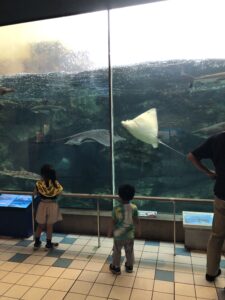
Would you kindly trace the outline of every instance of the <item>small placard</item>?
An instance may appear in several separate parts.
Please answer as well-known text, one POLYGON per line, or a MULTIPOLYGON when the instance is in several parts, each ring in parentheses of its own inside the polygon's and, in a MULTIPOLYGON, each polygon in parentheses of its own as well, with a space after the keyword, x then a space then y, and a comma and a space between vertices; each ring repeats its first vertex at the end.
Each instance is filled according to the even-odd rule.
POLYGON ((157 211, 140 211, 139 209, 139 217, 142 217, 155 218, 157 217, 157 211))
POLYGON ((197 212, 183 211, 183 226, 187 228, 198 228, 207 229, 212 227, 213 215, 213 213, 199 212, 197 212))

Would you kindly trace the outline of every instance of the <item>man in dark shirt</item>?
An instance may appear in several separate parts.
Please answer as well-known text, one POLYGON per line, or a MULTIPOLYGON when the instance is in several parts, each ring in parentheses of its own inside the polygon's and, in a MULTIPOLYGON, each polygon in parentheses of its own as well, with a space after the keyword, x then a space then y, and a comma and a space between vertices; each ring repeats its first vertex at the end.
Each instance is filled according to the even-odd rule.
POLYGON ((210 179, 215 179, 214 192, 215 197, 214 204, 214 215, 213 220, 212 231, 208 242, 207 249, 207 267, 206 280, 211 282, 215 280, 215 278, 221 274, 220 264, 222 247, 225 237, 225 131, 209 138, 202 144, 197 148, 188 154, 187 158, 192 162, 194 166, 207 175, 210 179), (200 161, 203 159, 209 159, 214 163, 215 170, 210 170, 200 161))

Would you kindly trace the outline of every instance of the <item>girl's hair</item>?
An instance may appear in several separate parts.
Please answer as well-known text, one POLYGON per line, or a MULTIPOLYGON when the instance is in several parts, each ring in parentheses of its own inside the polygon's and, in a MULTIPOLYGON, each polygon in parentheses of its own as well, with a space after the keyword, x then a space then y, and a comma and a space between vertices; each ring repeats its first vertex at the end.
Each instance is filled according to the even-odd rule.
POLYGON ((57 180, 56 176, 56 172, 51 165, 47 164, 46 164, 41 167, 41 175, 43 178, 45 182, 46 186, 49 186, 49 180, 51 180, 54 186, 57 187, 56 180, 57 180))

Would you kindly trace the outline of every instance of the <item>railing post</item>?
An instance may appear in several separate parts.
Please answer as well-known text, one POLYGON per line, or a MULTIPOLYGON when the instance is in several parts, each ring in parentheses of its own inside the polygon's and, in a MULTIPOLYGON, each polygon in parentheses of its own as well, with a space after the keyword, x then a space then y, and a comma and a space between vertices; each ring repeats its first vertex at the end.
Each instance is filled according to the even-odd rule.
POLYGON ((174 256, 176 256, 176 203, 173 199, 172 204, 173 202, 173 229, 174 245, 174 256))
POLYGON ((97 198, 97 226, 98 240, 98 247, 99 249, 101 245, 100 242, 100 211, 99 198, 97 198))
POLYGON ((32 224, 33 238, 33 242, 35 239, 35 228, 34 213, 34 194, 32 194, 32 224))

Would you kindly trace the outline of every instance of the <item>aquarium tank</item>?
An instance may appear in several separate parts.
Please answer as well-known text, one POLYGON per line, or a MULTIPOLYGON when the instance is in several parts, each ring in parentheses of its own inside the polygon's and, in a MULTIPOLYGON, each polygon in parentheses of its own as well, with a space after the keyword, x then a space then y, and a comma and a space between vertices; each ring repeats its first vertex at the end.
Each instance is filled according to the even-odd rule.
MULTIPOLYGON (((111 194, 122 183, 134 184, 137 195, 163 197, 202 199, 213 199, 213 182, 196 170, 186 158, 187 153, 199 145, 208 137, 225 129, 224 115, 225 111, 225 45, 223 37, 224 20, 220 3, 215 5, 213 1, 204 1, 204 14, 202 14, 202 1, 177 1, 169 0, 131 7, 0 27, 0 130, 1 134, 0 147, 0 188, 6 190, 32 191, 44 162, 54 165, 65 192, 92 194, 111 194), (141 132, 131 132, 137 117, 141 124, 141 132), (149 131, 152 137, 148 140, 139 137, 149 131)), ((94 209, 96 204, 94 199, 73 199, 61 197, 59 202, 61 207, 69 208, 94 209)), ((171 203, 155 201, 137 201, 138 208, 142 210, 154 210, 164 213, 171 213, 173 209, 171 203)), ((212 204, 182 203, 177 204, 177 213, 187 210, 196 211, 212 211, 212 204)), ((112 210, 112 200, 100 200, 101 210, 112 210)))

